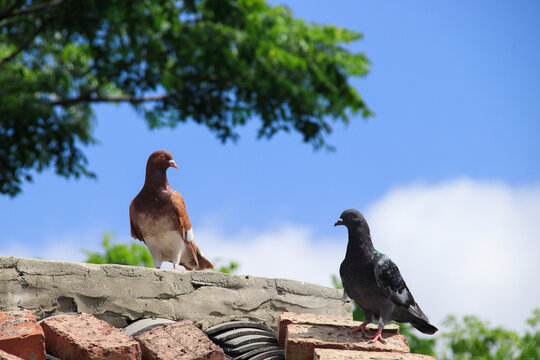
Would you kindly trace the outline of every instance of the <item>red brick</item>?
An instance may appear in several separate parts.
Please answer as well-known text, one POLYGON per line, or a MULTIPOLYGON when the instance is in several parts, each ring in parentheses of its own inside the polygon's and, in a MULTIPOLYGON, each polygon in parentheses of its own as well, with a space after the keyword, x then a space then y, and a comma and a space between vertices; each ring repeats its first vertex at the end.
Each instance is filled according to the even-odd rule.
POLYGON ((223 350, 212 342, 204 333, 189 320, 184 320, 174 323, 158 326, 134 337, 140 342, 143 360, 224 360, 225 356, 223 350))
POLYGON ((38 360, 42 360, 46 358, 45 349, 45 342, 44 333, 31 312, 26 310, 15 310, 11 311, 0 312, 0 349, 10 354, 18 356, 27 359, 32 358, 38 360))
POLYGON ((360 351, 346 350, 326 349, 316 348, 314 351, 314 355, 313 360, 435 360, 435 358, 427 355, 393 352, 376 352, 360 351))
POLYGON ((97 318, 90 314, 81 314, 79 315, 64 315, 45 319, 41 324, 45 334, 47 352, 57 357, 64 359, 64 358, 85 360, 96 359, 129 360, 141 360, 141 354, 138 342, 126 335, 116 328, 104 321, 97 318))
MULTIPOLYGON (((287 326, 289 324, 323 325, 330 326, 340 327, 347 331, 362 324, 349 318, 324 315, 306 314, 300 314, 289 312, 285 312, 280 315, 279 326, 279 332, 278 339, 279 345, 283 347, 285 339, 287 326)), ((383 331, 383 337, 399 334, 399 326, 395 324, 388 324, 383 331)), ((369 324, 367 327, 367 334, 374 334, 377 330, 377 325, 373 324, 369 324)))
POLYGON ((0 360, 23 360, 23 358, 10 354, 2 350, 0 350, 0 360))
POLYGON ((401 335, 394 335, 385 337, 386 345, 379 342, 372 343, 368 343, 368 339, 362 337, 362 333, 349 334, 347 330, 335 326, 317 325, 289 324, 287 327, 287 334, 285 342, 285 351, 287 360, 312 360, 314 355, 314 348, 326 348, 348 350, 395 352, 410 352, 407 339, 401 335))

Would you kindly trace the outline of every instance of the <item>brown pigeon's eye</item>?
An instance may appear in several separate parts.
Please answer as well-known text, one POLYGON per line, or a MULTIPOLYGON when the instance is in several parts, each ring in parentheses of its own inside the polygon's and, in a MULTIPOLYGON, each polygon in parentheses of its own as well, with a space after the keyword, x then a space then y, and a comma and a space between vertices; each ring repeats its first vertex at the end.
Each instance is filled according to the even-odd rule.
POLYGON ((164 154, 160 154, 159 157, 161 160, 165 160, 165 155, 164 154))

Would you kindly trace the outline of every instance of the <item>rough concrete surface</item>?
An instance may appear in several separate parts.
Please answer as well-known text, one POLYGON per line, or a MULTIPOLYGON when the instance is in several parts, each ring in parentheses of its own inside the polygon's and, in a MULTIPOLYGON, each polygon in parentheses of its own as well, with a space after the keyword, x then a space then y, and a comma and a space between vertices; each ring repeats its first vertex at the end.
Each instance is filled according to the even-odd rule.
POLYGON ((343 291, 291 280, 254 277, 247 275, 232 275, 209 271, 163 270, 121 265, 101 265, 60 261, 52 261, 0 256, 0 311, 22 308, 30 310, 39 319, 63 313, 91 313, 117 327, 123 327, 135 320, 142 318, 160 317, 174 320, 189 319, 205 328, 229 320, 250 320, 264 323, 277 329, 279 315, 284 312, 308 313, 347 317, 351 317, 351 304, 342 300, 343 291))

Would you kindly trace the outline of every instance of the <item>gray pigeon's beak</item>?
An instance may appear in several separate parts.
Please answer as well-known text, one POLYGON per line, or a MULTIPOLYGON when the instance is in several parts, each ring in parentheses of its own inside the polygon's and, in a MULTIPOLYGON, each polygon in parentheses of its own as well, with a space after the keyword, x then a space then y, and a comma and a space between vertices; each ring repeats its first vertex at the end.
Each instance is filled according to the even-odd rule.
POLYGON ((178 167, 174 160, 169 160, 169 164, 170 166, 175 168, 178 169, 178 167))
POLYGON ((344 219, 340 218, 338 220, 334 225, 334 226, 343 225, 343 220, 344 219))

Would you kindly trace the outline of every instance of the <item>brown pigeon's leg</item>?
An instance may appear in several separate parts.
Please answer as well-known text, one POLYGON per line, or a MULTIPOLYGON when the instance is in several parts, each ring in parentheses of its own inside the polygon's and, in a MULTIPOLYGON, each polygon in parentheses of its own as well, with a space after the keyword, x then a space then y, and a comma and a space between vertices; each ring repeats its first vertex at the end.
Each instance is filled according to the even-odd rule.
POLYGON ((367 343, 375 343, 377 340, 384 344, 386 344, 386 342, 383 338, 381 334, 382 334, 382 329, 383 328, 379 327, 376 334, 373 336, 367 336, 365 337, 371 340, 367 343))
POLYGON ((176 269, 179 267, 177 265, 173 263, 173 269, 177 270, 176 269))

